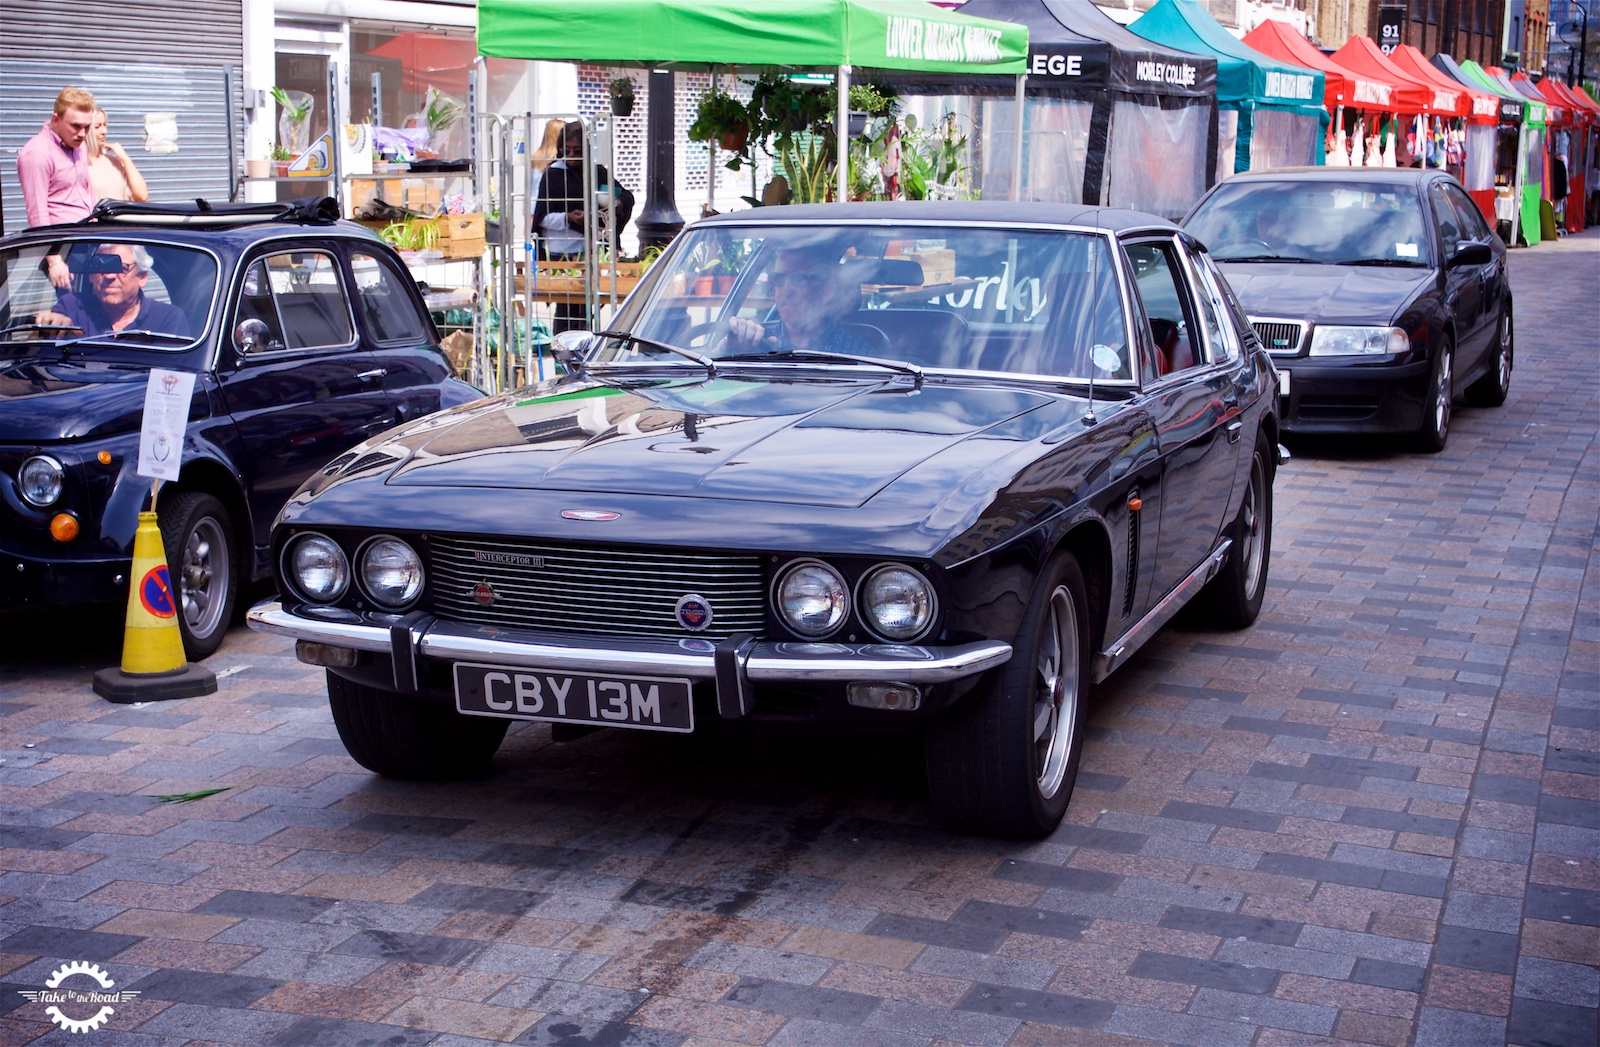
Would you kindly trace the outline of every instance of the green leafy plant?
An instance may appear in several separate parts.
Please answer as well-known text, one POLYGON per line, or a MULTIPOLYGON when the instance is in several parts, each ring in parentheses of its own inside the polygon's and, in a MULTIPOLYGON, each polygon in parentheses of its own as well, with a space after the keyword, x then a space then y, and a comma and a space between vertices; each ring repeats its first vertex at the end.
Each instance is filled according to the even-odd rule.
POLYGON ((274 85, 271 89, 272 97, 283 110, 285 116, 291 124, 298 125, 304 124, 308 118, 313 107, 314 100, 308 96, 301 102, 295 103, 283 88, 274 85))
POLYGON ((273 161, 278 162, 286 162, 293 159, 291 152, 284 146, 279 144, 273 146, 268 157, 273 161))
POLYGON ((970 184, 970 168, 967 162, 967 136, 961 132, 954 114, 948 114, 933 128, 919 127, 913 116, 905 117, 906 129, 901 138, 901 170, 904 193, 908 199, 970 199, 977 196, 970 184))
POLYGON ((813 136, 802 149, 798 143, 792 142, 787 146, 780 146, 778 157, 790 187, 790 203, 800 204, 824 202, 828 197, 836 169, 831 154, 822 138, 813 136))
POLYGON ((302 152, 309 146, 307 125, 314 106, 314 98, 297 91, 298 101, 281 87, 273 86, 269 91, 281 110, 279 131, 282 137, 288 139, 288 147, 296 152, 302 152))
POLYGON ((429 250, 436 247, 438 238, 438 226, 433 220, 416 221, 406 220, 388 224, 379 231, 379 236, 398 250, 407 251, 429 250))
POLYGON ((616 116, 628 116, 632 114, 635 102, 635 88, 632 80, 627 77, 618 77, 611 80, 608 85, 608 92, 610 100, 612 114, 616 116))
POLYGON ((750 111, 736 98, 713 87, 701 97, 695 121, 688 130, 688 138, 692 141, 718 141, 722 147, 736 154, 726 165, 730 170, 738 170, 751 159, 748 150, 748 140, 754 125, 750 111))
POLYGON ((191 802, 228 791, 232 787, 219 787, 199 790, 193 792, 178 794, 161 794, 151 795, 150 798, 163 803, 182 803, 191 802))
POLYGON ((660 258, 664 251, 663 247, 659 245, 650 245, 641 249, 638 260, 646 271, 660 258))
POLYGON ((775 70, 766 70, 753 82, 749 110, 753 135, 757 139, 773 138, 780 151, 791 147, 796 134, 831 124, 830 89, 817 85, 796 82, 787 75, 775 70))
POLYGON ((432 142, 433 137, 449 129, 464 110, 462 103, 430 86, 428 90, 427 102, 424 113, 425 122, 432 142))

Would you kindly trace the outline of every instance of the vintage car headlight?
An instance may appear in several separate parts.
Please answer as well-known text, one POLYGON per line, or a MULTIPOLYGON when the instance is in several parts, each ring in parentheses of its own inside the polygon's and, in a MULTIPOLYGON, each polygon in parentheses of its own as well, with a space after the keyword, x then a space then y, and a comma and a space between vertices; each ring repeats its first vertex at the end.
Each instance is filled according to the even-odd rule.
POLYGON ((1400 354, 1410 350, 1410 340, 1401 328, 1382 327, 1319 326, 1314 330, 1309 350, 1311 356, 1367 355, 1374 354, 1400 354))
POLYGON ((286 573, 290 582, 308 599, 318 602, 333 602, 342 597, 348 588, 350 573, 348 560, 343 550, 336 542, 320 534, 308 534, 295 539, 286 556, 286 573))
POLYGON ((413 601, 422 590, 424 574, 420 557, 410 545, 396 538, 380 537, 368 543, 360 556, 360 575, 363 588, 374 601, 389 608, 400 608, 413 601))
POLYGON ((23 462, 18 474, 19 489, 23 499, 33 506, 42 508, 53 504, 61 495, 64 477, 64 468, 59 461, 49 455, 38 455, 29 458, 23 462))
POLYGON ((825 636, 837 629, 845 620, 849 609, 849 590, 841 574, 829 565, 813 560, 793 562, 784 569, 775 588, 775 607, 786 625, 797 634, 809 638, 825 636))
POLYGON ((933 622, 937 605, 934 590, 929 581, 917 571, 903 565, 887 564, 875 568, 862 579, 858 592, 858 603, 868 626, 885 639, 897 642, 909 641, 922 635, 933 622))

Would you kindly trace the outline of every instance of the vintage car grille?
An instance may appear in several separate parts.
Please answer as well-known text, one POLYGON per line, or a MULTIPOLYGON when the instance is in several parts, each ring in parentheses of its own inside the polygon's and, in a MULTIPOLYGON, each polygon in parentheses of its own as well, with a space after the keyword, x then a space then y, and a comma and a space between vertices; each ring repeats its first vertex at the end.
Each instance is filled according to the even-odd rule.
POLYGON ((1284 321, 1253 320, 1252 325, 1267 351, 1274 355, 1294 355, 1299 352, 1304 333, 1305 325, 1301 323, 1284 321))
POLYGON ((642 637, 687 637, 722 638, 737 632, 763 633, 765 621, 765 586, 760 556, 693 551, 571 546, 514 539, 436 538, 427 543, 433 613, 448 620, 576 633, 642 637), (696 593, 712 606, 712 621, 703 631, 693 633, 678 623, 675 610, 680 597, 696 593), (485 604, 480 588, 486 581, 493 597, 485 604))

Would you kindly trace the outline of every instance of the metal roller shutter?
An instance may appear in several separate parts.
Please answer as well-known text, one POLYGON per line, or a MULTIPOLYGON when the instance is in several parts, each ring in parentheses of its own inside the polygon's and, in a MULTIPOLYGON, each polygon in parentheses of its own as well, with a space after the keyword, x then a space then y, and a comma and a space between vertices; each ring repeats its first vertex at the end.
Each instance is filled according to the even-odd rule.
POLYGON ((123 143, 149 184, 152 200, 176 201, 200 196, 223 200, 229 192, 228 149, 223 69, 230 62, 235 70, 235 143, 242 139, 243 117, 238 77, 243 55, 243 17, 239 0, 0 0, 0 84, 4 84, 5 103, 0 112, 0 179, 6 231, 19 230, 26 224, 15 166, 17 152, 48 118, 58 91, 68 84, 87 88, 108 113, 112 139, 123 143), (176 116, 178 152, 154 155, 145 150, 144 120, 147 113, 172 113, 176 116))

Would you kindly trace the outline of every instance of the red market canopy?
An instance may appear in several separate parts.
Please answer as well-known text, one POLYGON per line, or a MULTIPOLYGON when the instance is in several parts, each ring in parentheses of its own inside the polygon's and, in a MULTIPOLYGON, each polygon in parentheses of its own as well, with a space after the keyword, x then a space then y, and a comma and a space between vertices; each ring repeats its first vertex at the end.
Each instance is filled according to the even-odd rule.
POLYGON ((1399 86, 1389 81, 1361 74, 1344 66, 1325 55, 1289 24, 1276 19, 1267 19, 1243 37, 1243 42, 1261 52, 1281 61, 1322 71, 1325 77, 1324 106, 1331 110, 1340 106, 1398 112, 1391 99, 1399 86))
POLYGON ((1431 86, 1414 79, 1392 64, 1369 37, 1353 36, 1332 56, 1335 61, 1359 74, 1395 85, 1390 111, 1407 114, 1456 115, 1453 111, 1441 114, 1434 106, 1434 93, 1431 86))
POLYGON ((1474 90, 1434 66, 1421 51, 1412 45, 1401 44, 1388 56, 1392 64, 1417 80, 1432 85, 1437 95, 1452 94, 1461 96, 1454 115, 1465 116, 1469 123, 1484 124, 1496 124, 1499 120, 1499 98, 1486 92, 1474 90))
POLYGON ((1569 102, 1564 98, 1542 90, 1542 84, 1536 84, 1521 71, 1516 71, 1510 78, 1513 84, 1520 92, 1529 97, 1546 101, 1546 125, 1551 128, 1563 129, 1571 127, 1573 114, 1569 102))

